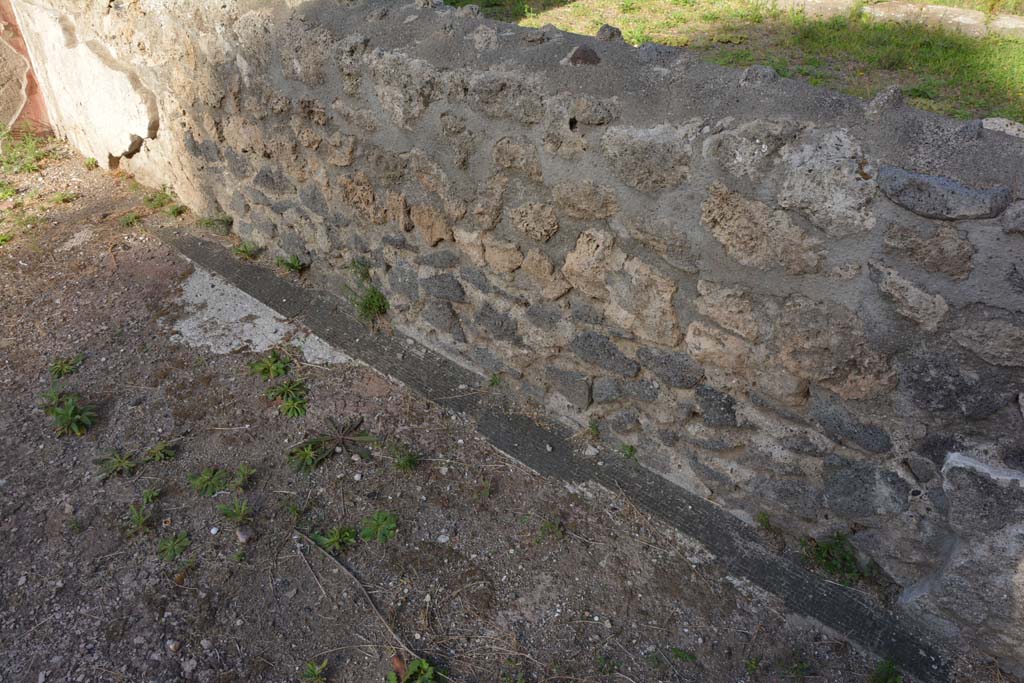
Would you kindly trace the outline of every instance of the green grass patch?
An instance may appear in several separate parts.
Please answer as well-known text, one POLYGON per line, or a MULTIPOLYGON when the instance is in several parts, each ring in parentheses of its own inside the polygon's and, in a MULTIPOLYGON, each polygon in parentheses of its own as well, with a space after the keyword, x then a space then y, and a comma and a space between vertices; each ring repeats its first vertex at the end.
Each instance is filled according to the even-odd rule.
MULTIPOLYGON (((757 0, 488 0, 479 3, 487 16, 536 28, 550 23, 565 30, 591 35, 605 22, 619 27, 630 44, 652 42, 700 49, 708 61, 736 68, 758 63, 771 66, 781 74, 869 99, 891 85, 901 86, 914 106, 961 118, 999 116, 1024 122, 1024 40, 991 36, 979 38, 913 24, 898 24, 871 20, 857 9, 848 16, 824 19, 777 9, 770 3, 757 0)), ((1024 13, 1024 0, 939 0, 943 4, 991 12, 1024 13)), ((451 5, 469 5, 471 0, 450 0, 451 5)))

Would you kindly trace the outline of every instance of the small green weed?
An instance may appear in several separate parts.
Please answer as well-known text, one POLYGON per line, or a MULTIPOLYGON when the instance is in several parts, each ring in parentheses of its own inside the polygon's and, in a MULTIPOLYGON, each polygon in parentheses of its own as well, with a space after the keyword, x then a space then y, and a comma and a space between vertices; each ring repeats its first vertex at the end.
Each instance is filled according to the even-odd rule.
POLYGON ((313 662, 307 662, 300 676, 300 683, 326 683, 327 679, 325 673, 328 666, 328 661, 326 659, 319 663, 313 662))
POLYGON ((147 488, 142 493, 142 501, 144 505, 151 505, 159 498, 161 494, 161 490, 159 489, 147 488))
POLYGON ((256 473, 256 469, 245 463, 241 463, 237 469, 234 476, 229 483, 229 488, 239 491, 245 490, 256 473))
POLYGON ((619 669, 619 665, 618 662, 611 658, 604 655, 599 655, 596 659, 596 667, 598 672, 602 674, 609 675, 617 673, 619 669))
POLYGON ((307 415, 308 405, 306 397, 285 398, 278 407, 281 414, 287 417, 295 418, 307 415))
POLYGON ((13 235, 9 233, 0 233, 0 246, 3 246, 10 242, 13 238, 13 235))
POLYGON ((438 680, 437 677, 438 673, 432 665, 425 659, 414 659, 408 663, 405 676, 399 680, 397 672, 390 672, 387 677, 386 683, 434 683, 438 680))
POLYGON ((94 170, 98 168, 99 164, 98 160, 92 157, 89 157, 84 160, 83 164, 86 170, 94 170))
POLYGON ((765 531, 771 531, 772 527, 769 515, 764 511, 759 511, 755 517, 755 520, 759 528, 765 531))
POLYGON ((96 414, 91 407, 80 403, 80 399, 75 395, 62 395, 59 404, 52 407, 49 412, 54 422, 55 430, 58 436, 68 436, 72 435, 81 437, 95 424, 96 414))
POLYGON ((309 472, 317 468, 320 464, 326 460, 333 451, 333 445, 328 447, 315 441, 310 441, 295 447, 288 452, 288 460, 291 465, 296 471, 309 472))
POLYGON ((396 468, 401 471, 406 472, 414 471, 418 467, 420 460, 420 455, 401 442, 396 442, 389 445, 389 450, 396 468))
POLYGON ((268 355, 250 364, 249 366, 251 374, 255 374, 260 376, 266 381, 285 375, 288 371, 290 367, 290 361, 281 357, 277 350, 272 350, 268 355))
POLYGON ((81 365, 84 360, 84 355, 80 353, 75 356, 71 357, 56 359, 49 367, 49 373, 53 379, 58 380, 70 375, 74 373, 81 365))
POLYGON ((138 464, 134 459, 132 455, 118 451, 112 451, 109 456, 99 461, 99 468, 101 479, 105 479, 116 476, 127 476, 133 473, 137 469, 138 464))
POLYGON ((686 663, 695 663, 697 659, 696 655, 692 652, 676 647, 671 647, 670 650, 671 656, 678 661, 686 663))
POLYGON ((307 394, 307 389, 305 383, 299 379, 292 381, 286 381, 272 387, 265 392, 266 397, 273 400, 282 399, 280 400, 299 399, 304 398, 307 394))
POLYGON ((358 536, 356 529, 349 527, 333 527, 325 534, 313 534, 312 538, 323 549, 331 553, 338 553, 356 545, 358 536))
POLYGON ((147 450, 145 454, 148 461, 159 462, 172 460, 176 455, 176 451, 173 445, 168 442, 160 441, 155 444, 147 450))
POLYGON ((68 191, 60 191, 53 194, 51 198, 52 203, 56 205, 70 203, 76 200, 80 196, 76 193, 68 191))
POLYGON ((133 504, 129 506, 128 521, 128 535, 133 536, 147 531, 152 513, 146 509, 144 505, 135 505, 133 504))
POLYGON ((166 185, 160 190, 149 194, 144 197, 143 202, 146 207, 155 210, 163 208, 173 202, 174 198, 167 190, 166 185))
POLYGON ((353 273, 359 282, 364 283, 369 283, 371 280, 370 264, 367 262, 359 258, 353 258, 348 267, 353 273))
POLYGON ((894 662, 890 660, 882 660, 876 667, 869 679, 869 683, 903 683, 904 679, 898 670, 894 662))
POLYGON ((808 538, 801 540, 801 544, 806 560, 812 567, 822 570, 846 585, 851 585, 862 579, 864 575, 857 561, 855 550, 845 534, 836 532, 831 538, 823 540, 808 538))
POLYGON ((31 173, 39 170, 39 162, 45 159, 48 155, 41 138, 30 132, 23 133, 16 139, 9 128, 0 125, 0 147, 3 151, 0 155, 0 170, 6 173, 31 173))
POLYGON ((539 544, 548 540, 564 540, 566 533, 564 525, 560 520, 545 520, 538 529, 536 543, 539 544))
POLYGON ((166 213, 172 217, 176 218, 181 216, 188 212, 188 207, 182 204, 174 204, 167 209, 166 213))
POLYGON ((298 256, 293 255, 286 258, 282 257, 278 257, 276 261, 277 265, 287 271, 296 274, 300 274, 308 268, 308 264, 304 263, 298 256))
POLYGON ((593 441, 599 439, 601 434, 600 427, 598 420, 593 418, 589 420, 587 432, 589 436, 593 441))
POLYGON ((207 229, 219 235, 228 235, 233 225, 233 218, 225 214, 216 214, 216 215, 205 217, 199 220, 199 226, 207 229))
POLYGON ((369 541, 385 542, 391 540, 395 536, 397 529, 397 518, 393 513, 381 510, 368 517, 363 519, 361 525, 361 536, 364 540, 369 541))
POLYGON ((189 484, 195 492, 200 495, 209 497, 228 488, 229 480, 229 473, 225 470, 217 468, 208 468, 199 473, 188 477, 189 484))
POLYGON ((501 375, 498 373, 493 373, 489 380, 489 386, 493 388, 497 388, 501 385, 502 381, 501 375))
POLYGON ((185 531, 174 536, 168 537, 161 540, 158 545, 158 554, 160 558, 167 562, 172 562, 179 558, 188 548, 191 543, 189 536, 185 531))
POLYGON ((381 290, 370 284, 356 300, 356 306, 359 318, 368 323, 371 323, 380 317, 386 315, 389 310, 389 303, 386 297, 381 290))
POLYGON ((237 256, 246 260, 254 260, 262 253, 263 249, 254 243, 245 241, 236 246, 231 251, 237 256))
POLYGON ((17 194, 17 188, 8 182, 0 179, 0 201, 9 199, 13 197, 17 194))
POLYGON ((135 226, 140 223, 141 217, 135 212, 129 212, 120 218, 120 223, 122 227, 130 228, 135 226))
POLYGON ((246 523, 251 520, 251 510, 247 502, 243 499, 239 498, 235 498, 232 502, 219 505, 218 510, 223 516, 239 525, 246 523))
POLYGON ((756 674, 760 667, 761 663, 761 657, 751 657, 745 661, 745 667, 746 671, 750 674, 756 674))
POLYGON ((633 460, 636 456, 637 451, 636 447, 630 444, 622 444, 620 448, 622 453, 625 458, 633 460))

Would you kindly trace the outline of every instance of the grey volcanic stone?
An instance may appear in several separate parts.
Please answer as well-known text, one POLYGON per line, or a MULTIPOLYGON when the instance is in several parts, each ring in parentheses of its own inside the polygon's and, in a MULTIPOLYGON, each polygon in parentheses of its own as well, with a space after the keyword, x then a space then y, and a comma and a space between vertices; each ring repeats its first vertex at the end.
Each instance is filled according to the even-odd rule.
POLYGON ((1024 235, 1024 201, 1016 201, 1002 214, 1001 222, 1005 232, 1009 234, 1015 234, 1024 235))
POLYGON ((623 434, 633 433, 641 427, 638 415, 635 411, 627 410, 612 415, 609 419, 609 423, 611 427, 616 433, 623 434))
POLYGON ((449 250, 437 250, 425 253, 417 257, 416 261, 418 264, 443 269, 455 267, 459 262, 459 256, 455 253, 449 250))
POLYGON ((556 304, 534 303, 527 308, 526 312, 526 316, 528 320, 539 327, 544 328, 550 328, 557 324, 562 318, 562 313, 560 308, 556 304))
POLYGON ((608 41, 623 40, 623 35, 621 30, 613 25, 605 24, 600 27, 596 34, 597 40, 608 41))
POLYGON ((458 318, 451 305, 447 301, 433 300, 427 302, 422 313, 422 319, 439 331, 449 334, 457 341, 462 342, 466 341, 464 331, 458 318))
POLYGON ((416 270, 412 267, 404 263, 397 263, 388 274, 388 281, 391 288, 394 292, 410 301, 416 301, 419 297, 419 285, 416 270))
POLYGON ((1005 187, 982 189, 969 187, 949 178, 914 173, 892 166, 881 166, 877 176, 877 183, 888 198, 897 204, 921 216, 946 220, 958 220, 996 217, 1006 209, 1011 200, 1011 192, 1005 187))
POLYGON ((606 377, 600 377, 594 380, 593 395, 595 403, 609 403, 626 398, 647 402, 655 400, 659 393, 658 387, 653 383, 645 380, 622 380, 606 377))
POLYGON ((459 281, 453 276, 449 274, 440 274, 421 279, 420 284, 427 293, 434 298, 459 303, 465 302, 465 292, 459 281))
POLYGON ((629 377, 634 376, 639 373, 640 365, 635 361, 625 356, 609 338, 595 332, 587 331, 576 336, 570 343, 570 348, 575 355, 587 362, 610 371, 629 377))
POLYGON ((849 413, 838 400, 821 391, 813 391, 808 415, 819 424, 825 436, 842 445, 852 445, 863 450, 874 453, 885 453, 892 449, 891 439, 884 430, 876 426, 862 423, 849 413))
POLYGON ((893 472, 885 471, 872 464, 862 463, 831 455, 825 459, 824 468, 825 502, 833 512, 845 518, 859 518, 883 514, 895 514, 906 510, 908 506, 909 485, 893 472))
POLYGON ((495 339, 519 343, 518 328, 516 322, 509 315, 499 312, 490 303, 484 303, 474 320, 475 324, 482 328, 495 339))
POLYGON ((752 65, 744 70, 741 80, 741 84, 746 85, 755 85, 772 83, 779 80, 779 75, 772 67, 763 65, 752 65))
POLYGON ((706 385, 700 385, 695 391, 697 403, 705 423, 711 426, 724 427, 733 427, 737 425, 735 409, 735 399, 706 385))
POLYGON ((567 399, 571 404, 580 409, 586 409, 591 404, 591 387, 588 378, 583 374, 573 371, 550 367, 545 370, 546 379, 553 389, 567 399))
POLYGON ((1021 481, 999 481, 982 472, 969 467, 954 466, 945 469, 944 489, 950 501, 949 522, 958 533, 973 535, 991 532, 1024 519, 1024 488, 1021 481))
POLYGON ((662 351, 648 348, 641 348, 636 355, 642 364, 661 380, 672 387, 681 388, 693 388, 701 382, 704 376, 704 372, 700 365, 687 354, 683 353, 662 351))

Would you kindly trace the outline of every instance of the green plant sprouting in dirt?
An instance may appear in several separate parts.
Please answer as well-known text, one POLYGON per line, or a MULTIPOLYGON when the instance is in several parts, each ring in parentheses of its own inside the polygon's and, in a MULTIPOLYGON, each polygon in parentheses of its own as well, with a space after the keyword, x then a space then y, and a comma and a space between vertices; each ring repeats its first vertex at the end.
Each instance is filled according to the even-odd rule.
POLYGON ((748 673, 752 675, 757 673, 761 665, 761 657, 750 657, 745 662, 745 668, 748 673))
POLYGON ((10 183, 0 178, 0 201, 6 200, 14 197, 17 193, 17 187, 10 183))
POLYGON ((333 433, 323 433, 301 442, 289 450, 287 454, 288 463, 297 471, 304 472, 311 472, 337 452, 346 453, 354 446, 374 444, 378 441, 376 437, 361 429, 362 417, 343 421, 340 425, 332 419, 333 433))
POLYGON ((307 415, 308 405, 306 398, 289 398, 283 400, 278 407, 280 413, 286 417, 295 418, 301 417, 307 415))
POLYGON ((364 290, 356 299, 356 306, 359 318, 367 323, 371 323, 380 317, 386 315, 389 310, 390 305, 386 297, 383 292, 373 285, 369 285, 364 290))
POLYGON ((855 550, 845 534, 836 532, 832 537, 822 540, 807 538, 801 540, 801 545, 806 561, 814 568, 822 570, 846 585, 851 585, 862 579, 864 575, 858 563, 855 550))
POLYGON ((84 354, 80 353, 72 357, 60 358, 54 361, 49 367, 49 373, 53 379, 58 380, 70 375, 74 373, 80 367, 84 360, 84 354))
POLYGON ((396 535, 397 527, 397 518, 393 513, 383 510, 379 510, 372 515, 364 518, 361 523, 361 537, 367 541, 375 541, 383 543, 392 539, 396 535))
POLYGON ((400 679, 397 672, 391 671, 386 678, 386 683, 436 683, 438 679, 438 673, 434 667, 425 659, 420 658, 411 660, 407 665, 405 675, 400 679))
POLYGON ((267 381, 283 376, 287 373, 290 367, 290 361, 279 354, 277 350, 272 350, 268 355, 250 364, 249 367, 251 374, 255 374, 260 376, 267 381))
POLYGON ((869 683, 903 683, 904 679, 898 670, 894 662, 890 660, 882 660, 876 667, 869 678, 869 683))
POLYGON ((176 451, 174 447, 171 443, 164 441, 160 441, 153 445, 145 452, 146 460, 156 462, 161 462, 171 460, 176 456, 176 451))
POLYGON ((98 168, 99 164, 98 160, 92 157, 89 157, 84 160, 83 164, 86 170, 94 170, 98 168))
POLYGON ((302 683, 326 683, 327 679, 325 673, 328 666, 328 661, 326 659, 319 663, 313 662, 307 662, 302 671, 299 681, 302 683))
POLYGON ((279 257, 275 260, 277 265, 287 271, 296 274, 300 274, 308 268, 308 264, 304 262, 296 255, 292 255, 286 258, 284 257, 279 257))
POLYGON ((191 475, 187 478, 190 485, 197 494, 208 497, 213 495, 228 488, 230 477, 228 471, 217 468, 208 468, 197 474, 191 475))
POLYGON ((70 203, 76 200, 80 196, 76 193, 68 191, 58 191, 52 195, 51 200, 53 204, 57 205, 70 203))
POLYGON ((188 212, 188 207, 182 204, 174 204, 167 208, 166 212, 169 216, 177 218, 183 215, 188 212))
POLYGON ((185 531, 176 535, 162 539, 158 545, 158 554, 160 558, 167 562, 172 562, 179 558, 188 548, 191 543, 189 536, 185 531))
POLYGON ((127 228, 133 227, 140 224, 141 218, 137 212, 129 212, 120 218, 120 226, 127 228))
POLYGON ((229 234, 233 223, 233 218, 222 213, 202 218, 198 221, 200 226, 222 236, 229 234))
POLYGON ((244 241, 232 248, 232 252, 237 256, 246 260, 254 260, 262 253, 263 248, 251 242, 244 241))
POLYGON ((229 483, 229 488, 238 491, 244 491, 251 482, 256 473, 256 469, 246 463, 242 463, 238 467, 233 477, 229 483))
POLYGON ((768 513, 764 511, 759 511, 755 517, 755 521, 758 527, 764 531, 772 531, 773 528, 768 513))
POLYGON ((0 233, 0 246, 6 245, 8 243, 13 239, 13 235, 9 233, 0 233))
POLYGON ((127 476, 133 473, 137 469, 138 465, 133 456, 130 454, 119 451, 111 451, 109 455, 99 461, 99 466, 100 476, 102 480, 118 476, 127 476))
POLYGON ((140 505, 130 504, 128 512, 128 535, 133 536, 147 531, 152 514, 144 505, 140 505))
POLYGON ((563 540, 566 534, 565 525, 559 520, 544 520, 538 528, 535 544, 540 544, 548 540, 563 540))
POLYGON ((0 171, 7 173, 32 173, 39 170, 39 163, 48 156, 43 139, 30 132, 25 132, 16 137, 8 127, 0 125, 0 171))
POLYGON ((275 400, 281 399, 282 400, 304 398, 307 394, 307 388, 305 384, 302 380, 292 380, 283 382, 270 388, 265 392, 265 396, 270 399, 275 400))
POLYGON ((330 529, 324 534, 319 534, 315 533, 311 535, 314 541, 322 548, 328 552, 333 553, 340 553, 356 545, 358 537, 356 529, 349 527, 342 527, 338 526, 330 529))
POLYGON ((494 373, 490 376, 489 383, 490 388, 496 388, 500 386, 502 382, 502 379, 500 373, 494 373))
POLYGON ((399 442, 392 442, 388 447, 390 454, 397 469, 404 472, 412 472, 417 468, 421 459, 420 455, 411 449, 406 444, 399 442))
POLYGON ((686 663, 695 663, 697 660, 697 656, 692 652, 676 647, 671 647, 669 651, 674 660, 686 663))
POLYGON ((96 414, 92 407, 82 403, 80 397, 76 394, 65 393, 54 387, 43 395, 43 406, 44 413, 53 419, 55 430, 58 436, 82 436, 95 424, 96 414))
POLYGON ((637 450, 635 446, 630 444, 622 444, 620 448, 623 455, 626 459, 634 460, 636 457, 637 450))
POLYGON ((159 190, 146 195, 143 200, 144 205, 149 209, 156 210, 166 207, 174 201, 173 195, 168 191, 166 185, 159 190))
POLYGON ((240 525, 249 522, 252 517, 251 510, 246 500, 237 497, 229 503, 219 505, 217 509, 227 519, 240 525))
POLYGON ((160 489, 148 488, 143 490, 142 495, 142 501, 144 505, 151 505, 160 497, 161 493, 160 489))

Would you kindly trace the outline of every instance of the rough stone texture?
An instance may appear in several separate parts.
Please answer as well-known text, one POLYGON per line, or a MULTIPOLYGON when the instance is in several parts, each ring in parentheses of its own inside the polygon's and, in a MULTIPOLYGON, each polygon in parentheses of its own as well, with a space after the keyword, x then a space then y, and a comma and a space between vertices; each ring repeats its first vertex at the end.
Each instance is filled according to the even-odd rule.
POLYGON ((1017 671, 1024 671, 1019 598, 1006 599, 1023 546, 1005 525, 989 532, 998 509, 1016 510, 1004 471, 1024 472, 1024 462, 999 460, 995 486, 945 465, 955 451, 993 468, 993 459, 1019 440, 1024 374, 1023 140, 987 124, 968 126, 889 101, 862 102, 756 69, 743 73, 696 61, 683 51, 656 46, 633 48, 608 30, 603 41, 493 24, 477 15, 426 2, 184 3, 14 0, 58 132, 85 154, 130 172, 151 186, 169 185, 197 214, 227 212, 238 235, 276 251, 308 254, 313 284, 330 283, 355 256, 372 258, 392 307, 389 322, 469 366, 507 373, 509 387, 576 425, 611 419, 638 444, 638 459, 702 497, 714 489, 717 501, 747 519, 764 509, 787 534, 845 532, 902 587, 905 614, 940 620, 1017 671), (990 591, 964 587, 973 572, 990 591))
POLYGON ((704 222, 729 255, 741 264, 765 270, 782 266, 789 274, 797 275, 817 272, 820 268, 821 256, 818 250, 820 242, 807 234, 782 210, 775 210, 763 203, 729 191, 720 183, 711 187, 711 195, 703 206, 702 217, 704 222))
POLYGON ((878 178, 879 187, 892 201, 924 217, 946 220, 957 220, 977 218, 992 218, 1000 215, 1010 203, 1012 195, 1007 187, 983 189, 966 186, 950 178, 914 173, 892 166, 884 166, 879 169, 878 178))
POLYGON ((27 91, 29 72, 29 62, 0 36, 0 124, 10 128, 17 119, 27 101, 27 91))

